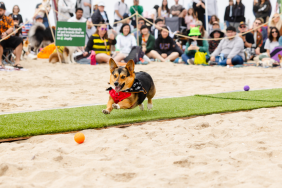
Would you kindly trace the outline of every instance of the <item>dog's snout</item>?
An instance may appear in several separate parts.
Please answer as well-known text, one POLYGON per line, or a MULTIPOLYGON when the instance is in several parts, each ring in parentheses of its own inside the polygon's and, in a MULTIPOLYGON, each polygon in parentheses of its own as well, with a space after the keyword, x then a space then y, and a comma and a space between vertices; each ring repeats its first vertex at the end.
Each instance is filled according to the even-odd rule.
POLYGON ((120 84, 118 82, 114 82, 114 85, 117 86, 120 84))

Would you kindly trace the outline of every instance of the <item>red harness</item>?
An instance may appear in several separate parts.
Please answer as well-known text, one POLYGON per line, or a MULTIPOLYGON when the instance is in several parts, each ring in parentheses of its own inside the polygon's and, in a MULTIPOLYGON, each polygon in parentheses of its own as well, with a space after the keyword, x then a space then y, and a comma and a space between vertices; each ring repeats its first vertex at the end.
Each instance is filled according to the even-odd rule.
POLYGON ((131 93, 123 92, 117 92, 113 89, 112 88, 109 92, 110 95, 116 104, 131 96, 131 93))

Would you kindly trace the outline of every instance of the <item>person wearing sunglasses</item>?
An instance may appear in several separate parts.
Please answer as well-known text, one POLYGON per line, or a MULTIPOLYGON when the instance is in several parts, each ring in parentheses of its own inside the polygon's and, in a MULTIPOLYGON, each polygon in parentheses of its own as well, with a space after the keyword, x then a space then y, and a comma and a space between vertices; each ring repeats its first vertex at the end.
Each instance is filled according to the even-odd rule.
POLYGON ((161 34, 155 42, 155 46, 154 50, 151 51, 151 54, 153 58, 160 62, 169 62, 173 61, 182 55, 182 52, 177 49, 177 45, 175 42, 169 35, 168 27, 164 26, 162 28, 161 34))
POLYGON ((140 35, 140 30, 142 26, 146 24, 144 19, 143 18, 139 18, 138 21, 138 28, 134 28, 136 29, 132 30, 132 33, 137 40, 137 36, 138 38, 140 35))
POLYGON ((226 30, 226 34, 228 38, 222 39, 218 46, 215 50, 211 55, 209 65, 219 65, 223 66, 230 65, 228 66, 244 64, 243 63, 245 58, 244 49, 244 44, 242 38, 238 36, 237 35, 235 27, 231 26, 228 26, 226 30))
POLYGON ((255 48, 253 48, 253 44, 255 43, 253 34, 251 33, 249 33, 243 34, 248 31, 247 26, 245 23, 246 22, 240 22, 240 24, 238 28, 239 32, 239 35, 242 39, 244 43, 244 51, 246 55, 246 59, 248 60, 252 59, 255 55, 255 48))
POLYGON ((206 59, 209 59, 209 45, 207 41, 205 40, 196 40, 202 37, 199 29, 198 27, 194 27, 190 29, 189 37, 192 37, 192 39, 189 39, 189 40, 186 44, 185 52, 184 53, 181 57, 185 64, 192 65, 194 64, 194 60, 196 52, 198 51, 202 52, 207 53, 206 59))
POLYGON ((135 37, 132 35, 130 35, 131 31, 130 25, 126 23, 124 24, 123 24, 120 30, 120 34, 117 36, 116 41, 117 41, 116 46, 116 55, 114 58, 115 61, 118 62, 119 62, 125 59, 129 54, 131 50, 134 46, 137 46, 137 43, 135 37))
POLYGON ((266 53, 262 53, 259 57, 259 60, 263 62, 265 61, 269 61, 275 66, 279 66, 279 63, 272 59, 271 58, 270 54, 274 49, 275 47, 279 46, 279 41, 280 35, 279 30, 275 27, 270 27, 270 32, 267 40, 266 41, 264 48, 266 49, 266 53))
POLYGON ((281 37, 282 35, 282 20, 280 14, 276 13, 275 13, 271 19, 269 26, 270 26, 268 29, 268 35, 270 32, 270 27, 276 27, 279 31, 281 37))
MULTIPOLYGON (((111 57, 111 45, 115 45, 116 44, 116 40, 114 34, 110 34, 109 38, 108 36, 107 31, 107 26, 106 24, 98 26, 96 32, 90 37, 84 52, 83 54, 85 57, 89 55, 92 49, 96 54, 96 61, 99 63, 108 63, 111 57)), ((102 24, 104 23, 99 23, 102 24)))

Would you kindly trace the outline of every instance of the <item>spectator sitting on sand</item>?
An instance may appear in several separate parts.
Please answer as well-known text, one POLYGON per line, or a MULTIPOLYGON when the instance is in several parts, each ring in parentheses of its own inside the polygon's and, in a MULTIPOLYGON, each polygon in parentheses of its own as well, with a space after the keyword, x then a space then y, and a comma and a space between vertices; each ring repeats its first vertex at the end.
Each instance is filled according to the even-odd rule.
POLYGON ((254 43, 255 43, 254 38, 252 33, 248 33, 244 34, 243 33, 247 32, 247 24, 246 26, 245 22, 240 22, 240 24, 238 28, 239 32, 240 30, 239 35, 242 39, 244 43, 244 51, 246 54, 246 60, 248 60, 252 59, 255 55, 255 49, 253 48, 252 47, 254 43))
POLYGON ((132 32, 134 33, 132 33, 137 40, 137 36, 138 38, 140 35, 140 30, 143 25, 145 25, 145 20, 143 18, 139 18, 138 21, 138 28, 137 28, 133 31, 132 32))
MULTIPOLYGON (((219 39, 215 40, 209 40, 209 52, 211 55, 218 46, 221 40, 222 39, 219 39)), ((212 31, 210 35, 210 38, 214 39, 219 38, 223 38, 225 36, 223 32, 221 30, 217 29, 216 29, 212 31)))
POLYGON ((232 38, 228 38, 221 40, 221 41, 216 49, 211 55, 209 65, 223 65, 221 66, 231 65, 229 66, 243 64, 244 60, 244 44, 242 39, 238 36, 236 36, 236 30, 233 26, 230 26, 226 29, 226 33, 227 37, 234 37, 232 38))
POLYGON ((169 36, 168 28, 165 26, 161 27, 163 28, 161 34, 155 42, 155 49, 151 51, 152 57, 158 61, 165 62, 169 62, 173 61, 182 55, 182 52, 177 49, 177 45, 173 39, 169 36))
POLYGON ((256 27, 259 27, 263 22, 263 19, 261 18, 256 18, 253 24, 253 29, 254 29, 257 28, 258 29, 251 32, 253 35, 255 43, 253 44, 253 48, 255 48, 255 52, 257 56, 258 55, 264 51, 263 47, 262 49, 263 41, 263 36, 261 32, 260 33, 260 28, 258 28, 256 27))
POLYGON ((189 40, 186 44, 186 48, 184 53, 182 56, 182 58, 185 64, 190 64, 190 65, 194 64, 194 60, 196 52, 198 51, 207 53, 206 59, 209 59, 209 53, 208 48, 209 50, 209 45, 207 41, 205 40, 198 40, 196 39, 201 38, 201 34, 198 27, 191 28, 189 36, 190 37, 194 38, 189 40))
MULTIPOLYGON (((158 38, 161 34, 161 32, 164 25, 165 27, 164 20, 159 18, 157 20, 156 18, 155 25, 155 29, 153 31, 154 36, 157 41, 158 38)), ((173 38, 174 36, 174 32, 173 34, 171 30, 167 25, 166 27, 168 28, 170 37, 173 38)))
MULTIPOLYGON (((85 57, 89 55, 91 50, 95 51, 96 55, 96 61, 100 63, 108 63, 111 57, 110 55, 111 53, 110 48, 111 50, 111 45, 115 45, 116 44, 116 40, 114 34, 110 34, 110 36, 108 36, 107 30, 107 26, 105 23, 104 25, 98 26, 96 32, 90 38, 88 42, 84 53, 83 54, 85 57)), ((102 24, 104 23, 100 23, 98 24, 102 24)))
POLYGON ((147 57, 152 58, 153 58, 151 51, 154 49, 155 41, 155 40, 154 36, 150 34, 148 26, 144 25, 141 28, 141 35, 139 37, 139 46, 143 47, 142 48, 143 53, 144 52, 147 57))

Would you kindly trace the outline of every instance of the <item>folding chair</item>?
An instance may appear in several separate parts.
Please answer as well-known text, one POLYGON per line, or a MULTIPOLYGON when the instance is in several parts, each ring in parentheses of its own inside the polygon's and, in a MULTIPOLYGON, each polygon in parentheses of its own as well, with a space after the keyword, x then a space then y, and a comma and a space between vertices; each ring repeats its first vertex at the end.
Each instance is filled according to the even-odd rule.
POLYGON ((7 48, 3 50, 3 52, 2 59, 4 64, 9 64, 14 65, 15 61, 15 57, 13 53, 14 49, 10 48, 7 48))

